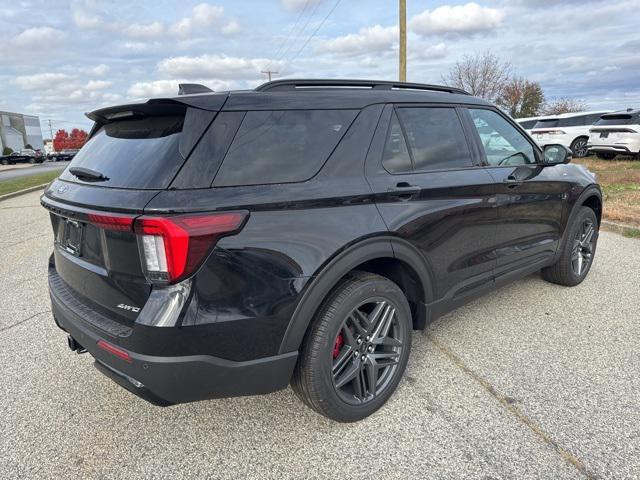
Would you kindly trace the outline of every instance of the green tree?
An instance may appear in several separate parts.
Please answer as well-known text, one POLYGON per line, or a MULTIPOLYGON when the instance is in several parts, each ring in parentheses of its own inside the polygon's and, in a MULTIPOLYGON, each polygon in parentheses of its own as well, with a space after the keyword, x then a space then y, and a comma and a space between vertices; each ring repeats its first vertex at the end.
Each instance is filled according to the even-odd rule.
POLYGON ((530 81, 520 77, 513 77, 504 87, 496 102, 499 105, 503 108, 514 118, 530 117, 538 115, 544 103, 544 94, 541 85, 537 82, 530 81))
POLYGON ((31 144, 26 144, 25 147, 25 149, 33 149, 33 148, 31 144))
POLYGON ((13 153, 13 149, 9 147, 4 147, 2 154, 6 156, 7 155, 11 155, 9 154, 13 153))

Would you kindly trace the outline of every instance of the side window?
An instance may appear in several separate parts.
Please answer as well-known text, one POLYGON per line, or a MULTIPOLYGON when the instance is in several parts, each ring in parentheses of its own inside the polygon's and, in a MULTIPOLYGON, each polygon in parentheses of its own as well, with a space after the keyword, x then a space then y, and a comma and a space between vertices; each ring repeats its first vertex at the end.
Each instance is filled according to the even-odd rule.
POLYGON ((520 132, 505 119, 494 111, 485 109, 468 109, 480 137, 489 165, 520 165, 537 163, 533 147, 520 132))
POLYGON ((213 182, 213 186, 231 186, 299 182, 307 180, 317 173, 356 117, 358 110, 285 110, 281 111, 248 111, 229 148, 221 166, 213 182))
POLYGON ((412 166, 404 135, 397 117, 394 111, 392 116, 388 131, 384 149, 383 160, 383 165, 386 170, 391 173, 404 173, 412 171, 412 166))
POLYGON ((469 167, 473 165, 470 150, 459 118, 454 108, 430 107, 420 107, 412 108, 404 107, 398 109, 399 120, 404 128, 407 145, 412 159, 414 171, 423 171, 469 167))

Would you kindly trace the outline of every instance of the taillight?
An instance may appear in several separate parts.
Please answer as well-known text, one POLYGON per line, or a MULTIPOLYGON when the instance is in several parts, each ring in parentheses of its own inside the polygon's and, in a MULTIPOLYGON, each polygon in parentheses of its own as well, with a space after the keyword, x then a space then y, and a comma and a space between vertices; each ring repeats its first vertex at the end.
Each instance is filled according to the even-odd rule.
POLYGON ((135 219, 134 230, 138 235, 138 243, 141 255, 143 269, 148 280, 157 283, 172 283, 180 281, 194 273, 215 245, 219 238, 238 232, 242 228, 248 213, 243 211, 211 214, 178 215, 166 217, 152 216, 142 216, 135 219))
POLYGON ((126 215, 115 215, 111 214, 107 215, 91 213, 87 215, 90 222, 100 228, 118 231, 131 231, 133 224, 134 217, 126 215))

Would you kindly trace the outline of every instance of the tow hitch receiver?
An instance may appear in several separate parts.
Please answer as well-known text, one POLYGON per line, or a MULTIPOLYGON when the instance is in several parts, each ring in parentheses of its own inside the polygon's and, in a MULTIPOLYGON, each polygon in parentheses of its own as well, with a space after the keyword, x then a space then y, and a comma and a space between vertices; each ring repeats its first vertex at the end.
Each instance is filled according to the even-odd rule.
POLYGON ((71 351, 75 351, 79 354, 86 353, 87 351, 84 347, 77 342, 73 337, 69 335, 67 338, 68 346, 71 351))

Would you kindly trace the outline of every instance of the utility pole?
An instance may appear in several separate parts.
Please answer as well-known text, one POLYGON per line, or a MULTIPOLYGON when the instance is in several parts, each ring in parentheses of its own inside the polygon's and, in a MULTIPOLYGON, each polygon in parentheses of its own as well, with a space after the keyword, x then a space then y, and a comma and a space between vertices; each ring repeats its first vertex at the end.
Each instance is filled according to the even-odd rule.
POLYGON ((406 0, 399 0, 399 81, 406 82, 406 0))
POLYGON ((50 131, 50 137, 53 142, 53 133, 52 128, 51 121, 49 118, 48 123, 50 131))
POLYGON ((268 69, 269 70, 263 71, 260 72, 268 75, 268 81, 271 82, 272 80, 272 74, 276 74, 280 73, 276 71, 272 71, 268 69))

